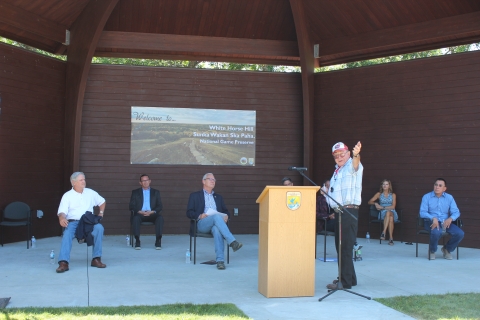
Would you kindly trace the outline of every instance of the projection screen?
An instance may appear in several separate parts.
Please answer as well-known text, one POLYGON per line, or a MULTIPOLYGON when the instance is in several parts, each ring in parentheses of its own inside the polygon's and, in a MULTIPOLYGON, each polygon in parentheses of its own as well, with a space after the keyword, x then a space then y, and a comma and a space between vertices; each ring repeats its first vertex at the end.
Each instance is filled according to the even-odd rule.
POLYGON ((131 106, 131 147, 130 160, 131 164, 199 165, 248 166, 255 166, 256 111, 246 110, 227 110, 157 107, 131 106))

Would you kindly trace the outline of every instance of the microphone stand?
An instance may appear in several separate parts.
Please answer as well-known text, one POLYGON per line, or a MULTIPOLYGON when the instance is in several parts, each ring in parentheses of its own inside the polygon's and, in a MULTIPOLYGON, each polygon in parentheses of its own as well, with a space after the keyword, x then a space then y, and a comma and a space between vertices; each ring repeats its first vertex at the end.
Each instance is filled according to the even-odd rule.
MULTIPOLYGON (((341 219, 344 212, 348 213, 353 219, 358 220, 358 218, 356 217, 343 206, 327 193, 322 193, 338 205, 338 211, 335 212, 338 213, 339 231, 338 229, 339 234, 338 259, 338 281, 336 285, 336 289, 330 290, 325 296, 321 297, 318 301, 322 301, 324 299, 337 291, 341 290, 360 296, 369 300, 372 298, 352 291, 344 288, 341 279, 341 268, 342 236, 342 223, 341 219)), ((304 174, 304 170, 298 170, 299 174, 300 174, 314 185, 317 186, 311 179, 304 174)))

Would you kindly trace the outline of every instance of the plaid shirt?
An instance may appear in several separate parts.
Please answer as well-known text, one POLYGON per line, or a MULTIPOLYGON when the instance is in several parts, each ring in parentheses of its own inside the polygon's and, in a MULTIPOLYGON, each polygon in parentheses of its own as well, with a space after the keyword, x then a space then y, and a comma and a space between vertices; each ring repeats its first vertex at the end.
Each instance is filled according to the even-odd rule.
MULTIPOLYGON (((329 195, 342 205, 360 205, 361 203, 362 180, 363 172, 363 167, 361 163, 359 163, 358 170, 354 170, 352 157, 340 168, 336 164, 336 169, 330 181, 330 190, 329 195)), ((332 200, 328 199, 329 205, 333 208, 339 207, 332 200)))

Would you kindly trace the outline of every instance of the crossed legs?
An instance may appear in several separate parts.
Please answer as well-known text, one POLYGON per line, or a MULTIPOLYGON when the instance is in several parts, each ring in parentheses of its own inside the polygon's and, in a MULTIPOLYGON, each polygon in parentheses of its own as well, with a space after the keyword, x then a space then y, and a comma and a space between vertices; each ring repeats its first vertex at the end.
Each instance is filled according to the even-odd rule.
POLYGON ((198 221, 197 227, 199 232, 206 233, 211 232, 214 238, 216 257, 216 262, 224 261, 224 248, 225 250, 224 242, 224 238, 229 245, 235 240, 234 236, 233 236, 224 220, 222 216, 217 214, 214 214, 198 221))
POLYGON ((385 234, 387 231, 388 228, 389 238, 391 240, 393 240, 394 221, 394 216, 392 212, 393 211, 387 211, 384 220, 384 228, 382 234, 385 234))

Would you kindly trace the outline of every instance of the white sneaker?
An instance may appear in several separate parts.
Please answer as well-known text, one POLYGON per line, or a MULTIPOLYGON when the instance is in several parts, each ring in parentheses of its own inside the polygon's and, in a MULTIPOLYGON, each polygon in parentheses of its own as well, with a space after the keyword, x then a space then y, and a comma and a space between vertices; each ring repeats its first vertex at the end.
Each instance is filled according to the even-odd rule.
POLYGON ((430 260, 435 260, 435 253, 430 252, 429 254, 430 256, 430 260))
POLYGON ((452 260, 452 256, 450 252, 448 252, 448 250, 446 248, 442 247, 441 251, 442 251, 444 259, 451 260, 452 260))

